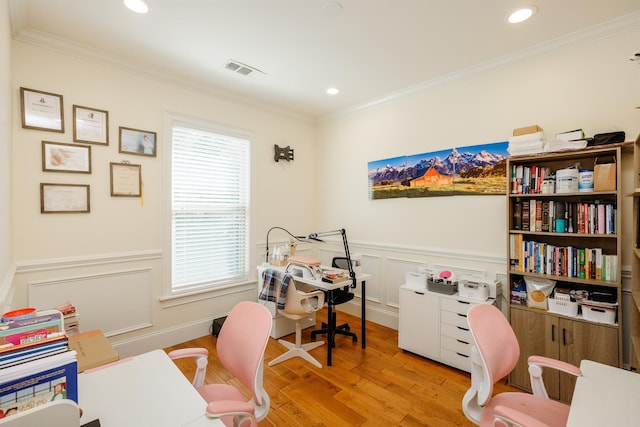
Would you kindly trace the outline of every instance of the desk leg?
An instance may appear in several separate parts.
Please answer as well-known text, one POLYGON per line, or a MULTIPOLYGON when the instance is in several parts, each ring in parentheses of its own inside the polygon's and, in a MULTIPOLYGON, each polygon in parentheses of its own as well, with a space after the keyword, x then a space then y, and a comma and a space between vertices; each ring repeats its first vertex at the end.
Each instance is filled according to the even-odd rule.
MULTIPOLYGON (((328 344, 327 351, 327 366, 332 366, 332 348, 334 344, 335 336, 335 326, 334 318, 333 314, 334 308, 332 304, 327 304, 328 315, 327 324, 327 338, 328 344)), ((328 290, 328 297, 329 301, 333 301, 333 290, 328 290)))
POLYGON ((363 350, 366 346, 366 281, 363 280, 361 283, 362 288, 361 295, 361 341, 363 350))

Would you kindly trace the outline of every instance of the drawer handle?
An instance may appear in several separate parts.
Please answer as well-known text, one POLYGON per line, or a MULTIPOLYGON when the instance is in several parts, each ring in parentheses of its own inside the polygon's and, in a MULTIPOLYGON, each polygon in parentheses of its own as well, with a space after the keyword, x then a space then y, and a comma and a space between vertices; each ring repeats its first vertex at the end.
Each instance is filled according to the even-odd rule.
POLYGON ((457 313, 458 316, 465 318, 467 318, 467 315, 463 314, 457 313))
POLYGON ((424 292, 414 291, 415 294, 421 295, 425 295, 425 294, 424 292))
POLYGON ((458 352, 456 352, 456 354, 462 357, 468 358, 470 356, 462 354, 458 352))
POLYGON ((456 341, 463 344, 467 345, 470 343, 462 340, 457 339, 456 341))
POLYGON ((467 328, 462 328, 464 327, 457 326, 458 329, 465 331, 469 331, 469 329, 467 328))
POLYGON ((469 305, 470 303, 471 302, 457 300, 457 302, 462 304, 469 305))

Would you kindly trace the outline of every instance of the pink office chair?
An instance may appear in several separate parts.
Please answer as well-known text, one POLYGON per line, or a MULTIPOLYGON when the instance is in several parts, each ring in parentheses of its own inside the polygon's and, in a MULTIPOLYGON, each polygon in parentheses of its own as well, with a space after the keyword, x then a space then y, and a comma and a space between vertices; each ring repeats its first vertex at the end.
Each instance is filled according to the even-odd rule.
POLYGON ((542 356, 531 356, 528 360, 533 394, 521 392, 507 392, 493 396, 493 385, 511 372, 518 362, 520 351, 517 339, 510 325, 498 308, 488 304, 477 304, 468 311, 468 321, 475 343, 471 351, 471 386, 464 396, 462 404, 465 416, 479 426, 507 426, 520 425, 530 427, 555 426, 566 426, 570 406, 548 398, 542 378, 542 367, 552 368, 578 376, 582 375, 580 369, 570 364, 542 356))
POLYGON ((208 350, 204 348, 190 348, 171 351, 168 355, 173 359, 189 357, 195 358, 197 368, 193 384, 208 404, 206 413, 213 417, 219 417, 227 427, 253 427, 269 413, 270 399, 263 386, 263 369, 264 353, 267 345, 272 324, 272 316, 266 307, 256 302, 245 301, 237 304, 231 311, 225 321, 217 339, 216 348, 218 357, 223 366, 243 384, 250 392, 252 397, 248 402, 242 392, 235 387, 224 383, 218 384, 204 384, 204 380, 208 361, 208 350))

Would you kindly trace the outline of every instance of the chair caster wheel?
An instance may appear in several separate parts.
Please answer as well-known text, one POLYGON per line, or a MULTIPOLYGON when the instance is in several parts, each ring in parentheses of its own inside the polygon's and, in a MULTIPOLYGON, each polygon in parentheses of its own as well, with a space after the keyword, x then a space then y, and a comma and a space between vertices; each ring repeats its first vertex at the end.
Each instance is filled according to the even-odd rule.
POLYGON ((357 343, 358 339, 355 335, 352 339, 352 341, 353 343, 357 343))

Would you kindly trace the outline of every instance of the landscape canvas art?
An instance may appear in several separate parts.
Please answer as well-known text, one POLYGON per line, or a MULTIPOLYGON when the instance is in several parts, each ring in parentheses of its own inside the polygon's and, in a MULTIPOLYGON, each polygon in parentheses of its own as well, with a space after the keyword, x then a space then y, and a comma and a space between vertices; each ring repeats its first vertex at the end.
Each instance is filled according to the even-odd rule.
POLYGON ((404 197, 408 198, 463 195, 503 195, 506 190, 506 166, 508 141, 460 147, 432 152, 373 161, 368 163, 369 198, 373 200, 404 197))

